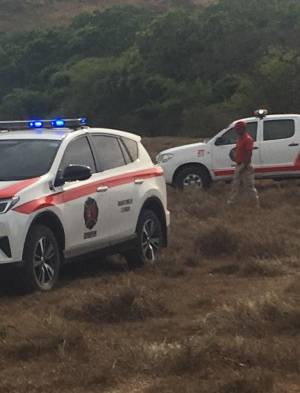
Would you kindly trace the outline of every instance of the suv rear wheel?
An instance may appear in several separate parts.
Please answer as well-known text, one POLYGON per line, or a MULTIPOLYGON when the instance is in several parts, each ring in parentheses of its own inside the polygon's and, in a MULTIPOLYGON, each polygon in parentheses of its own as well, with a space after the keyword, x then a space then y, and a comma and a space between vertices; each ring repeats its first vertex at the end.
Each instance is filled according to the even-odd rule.
POLYGON ((22 275, 22 279, 24 286, 27 290, 35 290, 48 291, 52 289, 58 280, 61 260, 61 255, 56 238, 53 233, 48 227, 41 225, 36 225, 30 230, 25 244, 24 255, 24 265, 22 275))
POLYGON ((175 176, 174 183, 174 187, 181 189, 192 187, 194 188, 205 189, 209 187, 211 182, 209 175, 206 170, 196 165, 188 165, 179 170, 175 176))
POLYGON ((136 231, 137 235, 136 246, 134 249, 127 251, 124 255, 127 261, 129 268, 135 268, 143 266, 145 263, 149 262, 153 263, 158 259, 159 253, 163 245, 163 229, 162 224, 154 211, 146 209, 141 212, 138 222, 136 231))

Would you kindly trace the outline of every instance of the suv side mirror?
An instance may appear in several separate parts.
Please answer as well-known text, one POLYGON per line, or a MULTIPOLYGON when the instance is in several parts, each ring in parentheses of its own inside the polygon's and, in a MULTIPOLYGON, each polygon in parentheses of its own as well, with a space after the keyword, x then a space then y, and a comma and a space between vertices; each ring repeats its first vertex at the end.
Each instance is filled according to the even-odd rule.
POLYGON ((215 144, 216 146, 223 145, 225 141, 223 137, 224 136, 222 136, 218 137, 215 141, 215 144))
POLYGON ((62 185, 66 182, 81 181, 89 179, 92 175, 92 172, 90 167, 82 165, 75 165, 69 164, 65 169, 63 173, 58 175, 54 185, 57 187, 62 185))

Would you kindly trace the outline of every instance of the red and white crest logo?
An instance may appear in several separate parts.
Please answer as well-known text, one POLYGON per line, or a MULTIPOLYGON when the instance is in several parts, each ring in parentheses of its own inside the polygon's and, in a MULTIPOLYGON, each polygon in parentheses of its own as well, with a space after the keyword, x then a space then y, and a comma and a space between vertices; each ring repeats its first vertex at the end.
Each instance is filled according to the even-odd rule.
POLYGON ((84 208, 84 218, 86 227, 90 230, 93 229, 96 224, 98 220, 99 211, 97 203, 93 198, 88 198, 85 203, 84 208))

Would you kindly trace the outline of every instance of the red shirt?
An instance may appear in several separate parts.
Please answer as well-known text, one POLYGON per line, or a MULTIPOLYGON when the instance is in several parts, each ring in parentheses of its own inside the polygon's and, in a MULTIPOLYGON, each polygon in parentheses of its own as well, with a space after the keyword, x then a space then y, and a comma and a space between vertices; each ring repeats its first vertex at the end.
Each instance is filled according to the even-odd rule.
POLYGON ((235 157, 237 164, 240 164, 244 162, 249 156, 249 152, 252 152, 253 148, 253 143, 254 143, 253 139, 250 134, 246 132, 245 134, 240 137, 238 137, 236 145, 236 150, 235 157))

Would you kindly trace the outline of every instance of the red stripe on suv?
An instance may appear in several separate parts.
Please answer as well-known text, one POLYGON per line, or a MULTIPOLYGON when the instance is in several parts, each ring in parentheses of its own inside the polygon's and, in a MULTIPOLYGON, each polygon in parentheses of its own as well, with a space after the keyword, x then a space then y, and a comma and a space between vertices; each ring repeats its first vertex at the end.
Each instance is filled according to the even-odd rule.
POLYGON ((114 176, 104 180, 97 181, 55 194, 48 195, 26 203, 15 208, 14 211, 25 214, 30 214, 38 210, 49 207, 68 202, 96 192, 98 187, 102 186, 106 186, 110 188, 134 182, 137 179, 147 179, 155 177, 163 176, 163 170, 158 167, 150 169, 114 176))
POLYGON ((39 178, 33 178, 31 179, 27 179, 16 183, 0 190, 0 199, 8 199, 13 197, 19 192, 23 190, 36 182, 39 178))

